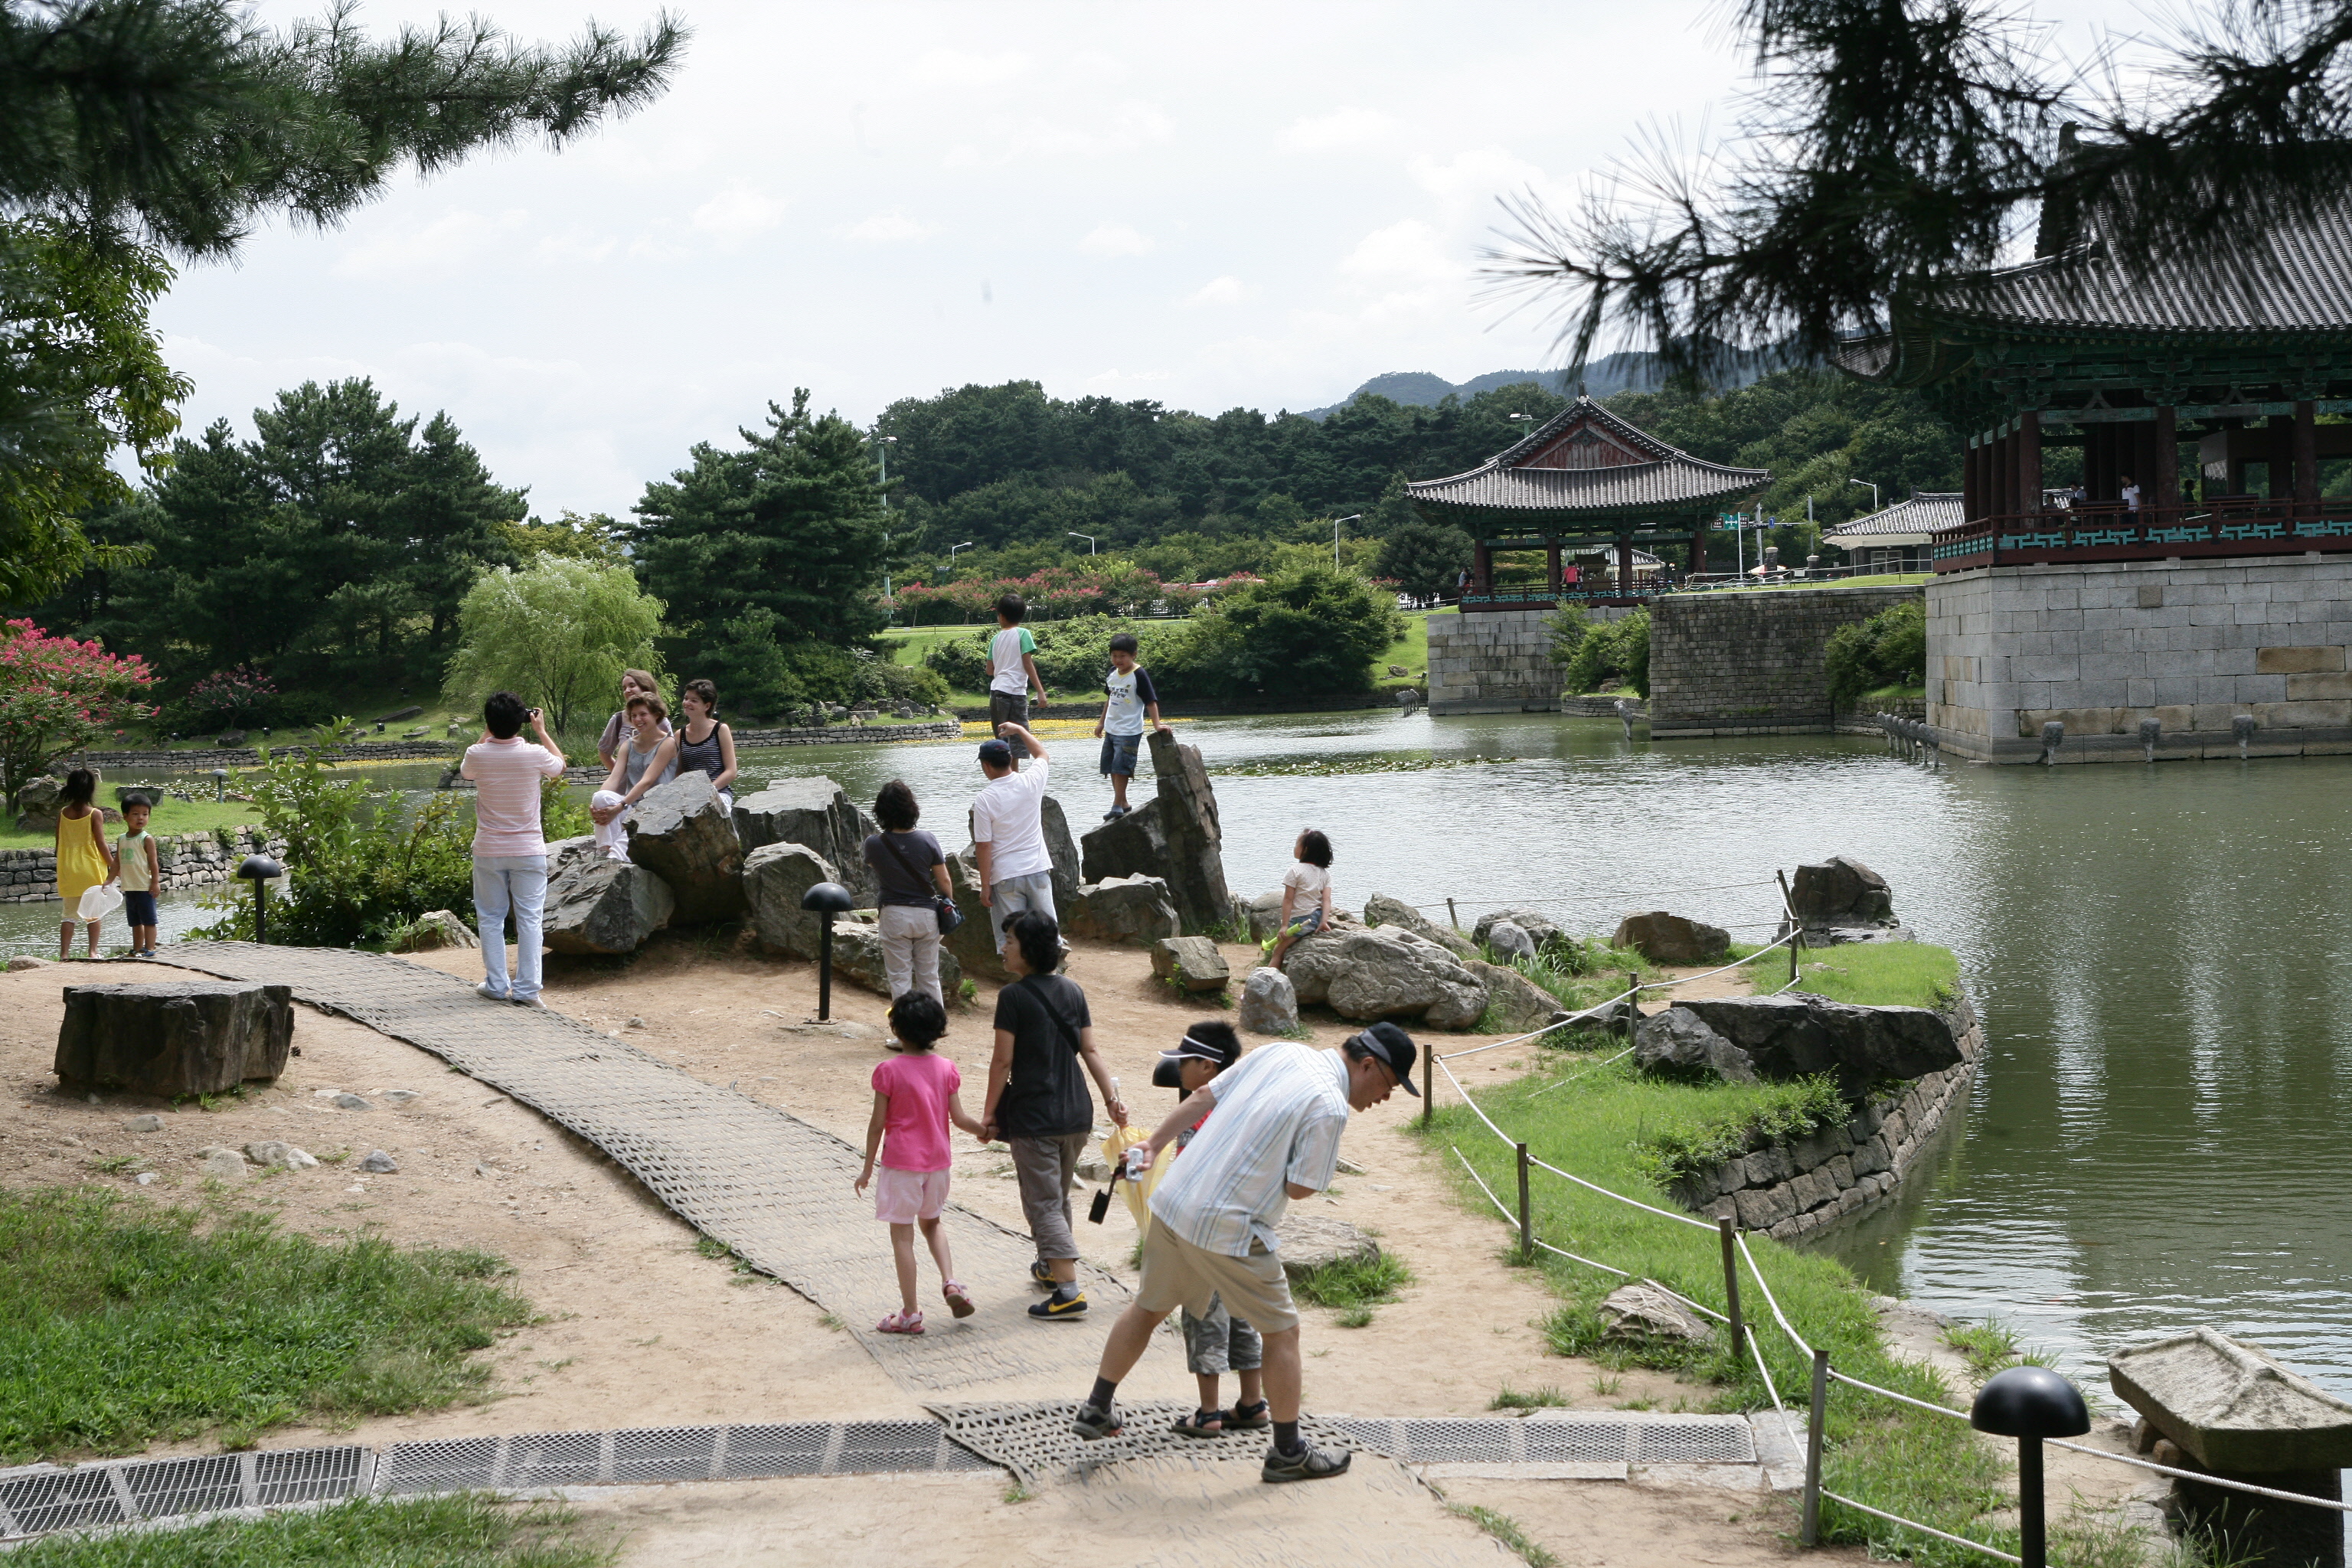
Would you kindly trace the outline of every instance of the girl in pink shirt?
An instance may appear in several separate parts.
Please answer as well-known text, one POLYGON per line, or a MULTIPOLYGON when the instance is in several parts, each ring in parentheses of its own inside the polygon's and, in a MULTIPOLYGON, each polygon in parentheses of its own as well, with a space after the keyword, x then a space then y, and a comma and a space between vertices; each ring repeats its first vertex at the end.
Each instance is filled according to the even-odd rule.
POLYGON ((977 1137, 984 1136, 982 1123, 967 1114, 960 1100, 961 1077, 953 1062, 932 1053, 948 1025, 940 1002, 919 990, 898 997, 889 1011, 889 1025, 903 1051, 877 1066, 871 1079, 877 1096, 867 1132, 864 1166, 853 1188, 861 1194, 874 1178, 878 1150, 882 1169, 876 1186, 877 1219, 889 1224, 903 1309, 877 1323, 879 1332, 919 1334, 925 1331, 918 1303, 914 1232, 919 1226, 943 1278, 943 1297, 956 1318, 971 1316, 976 1310, 964 1287, 954 1279, 948 1240, 939 1223, 950 1185, 949 1121, 977 1137))

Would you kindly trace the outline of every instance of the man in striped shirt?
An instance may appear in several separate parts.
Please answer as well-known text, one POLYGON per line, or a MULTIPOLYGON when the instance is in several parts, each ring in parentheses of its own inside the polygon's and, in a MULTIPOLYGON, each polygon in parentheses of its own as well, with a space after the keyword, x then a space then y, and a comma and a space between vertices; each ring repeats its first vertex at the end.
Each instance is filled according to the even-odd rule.
POLYGON ((1265 1389, 1276 1436, 1261 1472, 1268 1483, 1324 1479, 1346 1472, 1353 1456, 1313 1449, 1298 1436, 1302 1372, 1297 1315, 1277 1253, 1276 1230, 1290 1199, 1308 1197, 1328 1186, 1336 1169, 1340 1138, 1351 1111, 1384 1102, 1397 1088, 1420 1095, 1409 1078, 1418 1052, 1409 1034, 1394 1024, 1378 1023, 1350 1037, 1336 1054, 1294 1041, 1263 1046, 1187 1098, 1153 1133, 1142 1154, 1146 1170, 1183 1130, 1209 1118, 1152 1194, 1139 1293, 1109 1332, 1094 1389, 1074 1420, 1076 1435, 1089 1440, 1116 1436, 1123 1427, 1115 1405, 1116 1384, 1136 1364, 1159 1324, 1180 1305, 1204 1312, 1213 1296, 1263 1334, 1265 1389))

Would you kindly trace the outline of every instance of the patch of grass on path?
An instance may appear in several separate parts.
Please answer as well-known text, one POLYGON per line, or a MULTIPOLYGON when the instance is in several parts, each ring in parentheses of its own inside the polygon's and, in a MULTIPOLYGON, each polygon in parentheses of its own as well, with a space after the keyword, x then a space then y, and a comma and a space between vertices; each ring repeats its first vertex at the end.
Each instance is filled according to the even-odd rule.
MULTIPOLYGON (((1798 989, 1834 1000, 1865 1005, 1944 1006, 1959 994, 1957 958, 1949 949, 1929 943, 1873 942, 1804 949, 1800 954, 1801 976, 1798 989)), ((1787 949, 1777 949, 1753 958, 1748 965, 1752 984, 1760 992, 1774 990, 1787 982, 1787 949)))
POLYGON ((1414 1282, 1412 1272, 1392 1255, 1382 1253, 1371 1258, 1342 1258, 1309 1271, 1294 1280, 1297 1299, 1314 1306, 1344 1309, 1367 1307, 1392 1302, 1401 1289, 1414 1282))
POLYGON ((614 1546, 587 1539, 572 1511, 555 1506, 505 1504, 479 1493, 396 1500, 361 1500, 314 1511, 288 1513, 257 1521, 218 1521, 184 1529, 120 1533, 97 1537, 53 1537, 30 1542, 8 1555, 12 1568, 346 1568, 362 1564, 397 1564, 399 1568, 597 1568, 614 1560, 614 1546))
MULTIPOLYGON (((1717 1121, 1735 1098, 1721 1089, 1647 1079, 1619 1066, 1593 1070, 1594 1056, 1551 1058, 1524 1077, 1476 1095, 1480 1107, 1536 1156, 1626 1196, 1675 1211, 1644 1165, 1643 1147, 1662 1135, 1717 1121)), ((1833 1384, 1829 1408, 1827 1483, 1831 1489, 1934 1526, 2015 1550, 2014 1539, 1979 1522, 2005 1500, 2006 1462, 1974 1438, 1965 1420, 1946 1420, 1833 1384)), ((1539 1239, 1664 1284, 1719 1311, 1726 1306, 1718 1243, 1713 1228, 1687 1226, 1618 1204, 1538 1170, 1532 1187, 1535 1230, 1539 1239)), ((1953 1397, 1931 1371, 1891 1359, 1857 1281, 1837 1262, 1751 1236, 1747 1240, 1781 1307, 1808 1342, 1827 1349, 1839 1370, 1923 1400, 1951 1405, 1953 1397)), ((1770 1403, 1752 1360, 1735 1360, 1726 1345, 1625 1349, 1603 1343, 1599 1302, 1622 1279, 1542 1253, 1538 1266, 1563 1303, 1544 1325, 1552 1351, 1611 1363, 1657 1365, 1718 1386, 1707 1407, 1723 1411, 1757 1409, 1770 1403)), ((1512 1246, 1505 1219, 1463 1174, 1456 1149, 1498 1194, 1516 1191, 1514 1155, 1444 1084, 1429 1144, 1454 1173, 1465 1207, 1492 1220, 1497 1254, 1512 1246)), ((1834 1542, 1872 1543, 1874 1555, 1905 1555, 1935 1564, 1978 1562, 1973 1554, 1832 1504, 1824 1504, 1824 1534, 1834 1542)), ((1801 1412, 1811 1364, 1778 1330, 1752 1279, 1743 1279, 1743 1303, 1782 1396, 1801 1412)))
POLYGON ((307 1416, 343 1418, 445 1407, 478 1394, 489 1373, 470 1354, 493 1344, 497 1332, 531 1321, 530 1304, 491 1281, 506 1266, 483 1253, 404 1248, 368 1237, 331 1244, 278 1231, 265 1215, 206 1216, 193 1209, 154 1207, 97 1189, 48 1189, 0 1194, 0 1464, 81 1454, 119 1454, 215 1429, 228 1447, 250 1446, 264 1429, 307 1416))

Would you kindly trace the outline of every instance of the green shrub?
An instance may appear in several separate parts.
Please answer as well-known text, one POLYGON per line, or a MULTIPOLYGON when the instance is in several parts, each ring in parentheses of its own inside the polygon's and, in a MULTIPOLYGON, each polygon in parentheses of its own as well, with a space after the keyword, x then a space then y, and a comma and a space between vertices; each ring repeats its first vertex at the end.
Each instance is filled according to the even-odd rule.
POLYGON ((1394 1301, 1400 1289, 1414 1282, 1412 1272, 1391 1254, 1381 1253, 1370 1258, 1343 1258, 1306 1272, 1293 1281, 1297 1298, 1311 1305, 1341 1309, 1365 1308, 1394 1301))
MULTIPOLYGON (((1645 607, 1591 629, 1577 640, 1565 666, 1564 683, 1569 690, 1579 693, 1606 689, 1612 683, 1626 684, 1644 699, 1649 695, 1650 615, 1645 607)), ((1555 628, 1555 650, 1559 645, 1561 634, 1555 628)))
MULTIPOLYGON (((320 761, 320 752, 343 721, 320 731, 304 756, 261 748, 261 764, 245 779, 268 836, 287 843, 288 889, 271 896, 270 928, 273 940, 296 946, 382 945, 424 913, 443 908, 471 923, 473 814, 463 796, 440 791, 409 813, 390 792, 373 788, 365 779, 335 774, 320 761)), ((218 888, 205 904, 223 918, 194 933, 202 938, 251 941, 256 934, 252 895, 243 884, 231 882, 218 888)), ((559 799, 551 828, 586 831, 584 813, 559 799)))
POLYGON ((1648 1131, 1636 1140, 1635 1163, 1660 1187, 1714 1168, 1726 1161, 1773 1142, 1807 1136, 1824 1128, 1844 1124, 1853 1114, 1832 1079, 1823 1075, 1793 1082, 1738 1086, 1710 1110, 1700 1110, 1685 1122, 1648 1131))
POLYGON ((1863 622, 1837 628, 1827 642, 1824 658, 1833 702, 1840 707, 1851 706, 1865 692, 1886 687, 1920 688, 1926 681, 1925 603, 1921 599, 1905 601, 1863 622))
POLYGON ((950 683, 935 670, 922 666, 885 664, 878 667, 884 696, 892 703, 908 702, 929 706, 944 705, 950 697, 950 683))

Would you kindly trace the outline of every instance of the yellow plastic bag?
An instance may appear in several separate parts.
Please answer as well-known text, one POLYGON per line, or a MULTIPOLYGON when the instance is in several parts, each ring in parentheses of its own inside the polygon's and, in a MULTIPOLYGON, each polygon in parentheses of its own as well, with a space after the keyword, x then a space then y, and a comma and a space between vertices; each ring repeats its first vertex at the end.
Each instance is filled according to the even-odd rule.
MULTIPOLYGON (((1139 1183, 1128 1181, 1122 1173, 1115 1177, 1114 1184, 1122 1194, 1136 1223, 1139 1237, 1147 1234, 1151 1221, 1149 1199, 1167 1169, 1172 1152, 1163 1148, 1158 1160, 1139 1183)), ((1127 1150, 1149 1142, 1149 1132, 1142 1129, 1133 1126, 1113 1129, 1099 1148, 1105 1163, 1117 1172, 1122 1167, 1127 1150)))

